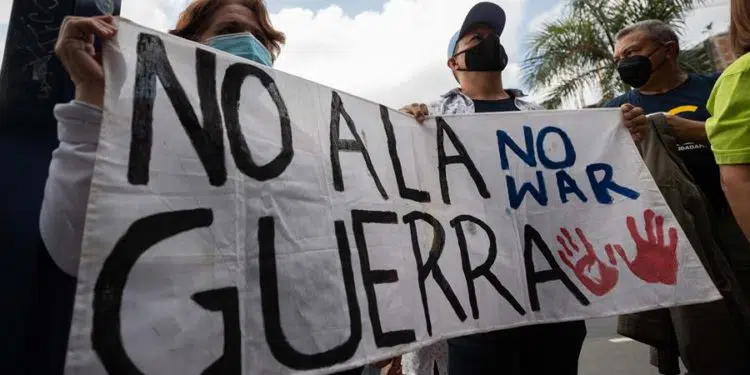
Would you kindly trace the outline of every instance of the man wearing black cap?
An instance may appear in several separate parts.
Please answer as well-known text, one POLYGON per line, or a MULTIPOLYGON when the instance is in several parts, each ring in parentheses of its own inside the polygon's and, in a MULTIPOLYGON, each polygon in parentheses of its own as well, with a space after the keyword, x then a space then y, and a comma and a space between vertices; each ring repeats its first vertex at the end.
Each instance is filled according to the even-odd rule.
POLYGON ((441 99, 428 105, 415 103, 401 109, 412 115, 421 123, 428 114, 436 115, 487 112, 519 111, 541 109, 538 105, 520 99, 524 94, 519 90, 502 88, 502 72, 508 64, 508 57, 499 39, 505 25, 505 13, 498 5, 488 2, 482 2, 475 5, 468 13, 460 30, 454 34, 449 43, 446 63, 461 86, 441 96, 441 99))
MULTIPOLYGON (((460 86, 444 95, 436 102, 429 104, 411 104, 401 110, 416 117, 420 124, 428 115, 463 114, 469 113, 519 111, 542 109, 538 105, 519 99, 523 95, 519 90, 503 89, 502 73, 508 62, 508 57, 500 41, 506 18, 503 9, 493 3, 483 2, 474 6, 467 15, 462 26, 449 43, 447 64, 460 86)), ((448 340, 448 366, 450 375, 478 374, 531 375, 541 374, 576 375, 579 355, 586 333, 586 327, 583 321, 529 326, 468 336, 448 340)), ((418 375, 423 373, 422 364, 432 366, 435 361, 431 357, 442 351, 439 345, 414 353, 418 375)), ((405 362, 404 369, 411 366, 405 362)))

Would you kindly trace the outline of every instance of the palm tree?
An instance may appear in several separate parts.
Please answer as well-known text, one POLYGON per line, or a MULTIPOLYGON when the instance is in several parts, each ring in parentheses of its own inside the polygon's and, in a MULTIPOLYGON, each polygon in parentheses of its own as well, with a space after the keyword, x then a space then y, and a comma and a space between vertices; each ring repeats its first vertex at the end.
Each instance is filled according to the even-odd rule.
MULTIPOLYGON (((533 91, 543 90, 549 92, 542 103, 547 109, 559 108, 564 100, 575 99, 584 89, 599 89, 603 100, 608 100, 628 89, 618 77, 613 55, 616 33, 627 25, 643 20, 657 19, 671 25, 678 31, 682 29, 686 13, 704 0, 569 0, 565 14, 558 20, 544 24, 543 29, 530 36, 527 55, 522 65, 525 85, 533 91)), ((688 71, 705 72, 714 70, 710 57, 701 46, 680 53, 680 64, 688 71)))

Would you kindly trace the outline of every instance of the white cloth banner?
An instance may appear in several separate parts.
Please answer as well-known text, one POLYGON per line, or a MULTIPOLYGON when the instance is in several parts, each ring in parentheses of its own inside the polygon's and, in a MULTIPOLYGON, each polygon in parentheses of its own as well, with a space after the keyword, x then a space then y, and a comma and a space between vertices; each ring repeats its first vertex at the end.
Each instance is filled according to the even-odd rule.
POLYGON ((619 124, 618 110, 553 111, 484 114, 433 118, 420 127, 411 117, 377 104, 206 47, 120 20, 117 38, 106 45, 104 59, 107 81, 105 111, 86 221, 75 310, 67 360, 67 374, 247 374, 328 373, 387 358, 451 337, 537 323, 584 319, 713 300, 720 298, 625 131, 619 124))

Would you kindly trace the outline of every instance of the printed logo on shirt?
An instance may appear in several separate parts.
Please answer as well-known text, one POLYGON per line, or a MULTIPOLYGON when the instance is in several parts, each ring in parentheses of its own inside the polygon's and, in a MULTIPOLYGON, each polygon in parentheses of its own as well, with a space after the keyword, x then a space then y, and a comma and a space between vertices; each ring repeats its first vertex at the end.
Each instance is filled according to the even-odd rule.
POLYGON ((694 105, 682 105, 684 106, 679 106, 672 109, 667 112, 671 115, 677 115, 681 113, 690 112, 696 112, 698 109, 698 107, 694 105))
MULTIPOLYGON (((681 105, 670 110, 667 112, 671 115, 678 115, 684 113, 690 113, 698 111, 698 106, 692 105, 681 105)), ((687 142, 678 145, 677 147, 678 151, 690 151, 706 149, 708 148, 707 145, 701 144, 699 143, 687 142)))
POLYGON ((689 151, 703 149, 709 148, 706 145, 689 142, 688 143, 684 143, 677 146, 678 151, 689 151))

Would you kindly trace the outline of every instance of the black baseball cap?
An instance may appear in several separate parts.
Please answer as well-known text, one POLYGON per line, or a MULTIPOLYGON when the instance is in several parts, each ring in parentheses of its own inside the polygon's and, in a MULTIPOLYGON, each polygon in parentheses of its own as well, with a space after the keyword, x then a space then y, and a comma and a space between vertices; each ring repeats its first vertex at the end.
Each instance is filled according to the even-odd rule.
POLYGON ((498 36, 502 34, 506 21, 506 16, 504 10, 497 4, 490 2, 480 2, 473 6, 468 12, 460 29, 454 34, 449 43, 448 53, 448 57, 453 57, 458 40, 462 37, 474 26, 478 24, 483 24, 492 29, 498 36))

